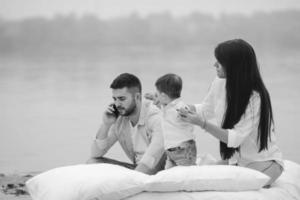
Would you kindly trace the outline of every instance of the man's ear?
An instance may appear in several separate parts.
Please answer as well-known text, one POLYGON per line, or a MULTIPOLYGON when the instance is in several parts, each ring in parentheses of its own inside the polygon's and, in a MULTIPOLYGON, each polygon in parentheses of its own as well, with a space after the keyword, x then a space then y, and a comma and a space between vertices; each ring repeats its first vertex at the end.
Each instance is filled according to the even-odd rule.
POLYGON ((140 102, 141 98, 141 93, 137 92, 136 94, 135 92, 135 100, 139 100, 140 102))

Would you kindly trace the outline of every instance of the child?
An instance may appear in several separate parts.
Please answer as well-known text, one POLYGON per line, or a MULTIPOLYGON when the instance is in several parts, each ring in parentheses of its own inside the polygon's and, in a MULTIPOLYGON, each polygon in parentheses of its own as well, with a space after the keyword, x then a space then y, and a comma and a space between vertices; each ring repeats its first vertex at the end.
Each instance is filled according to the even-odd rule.
POLYGON ((166 151, 167 159, 165 169, 180 165, 183 166, 196 165, 196 154, 197 154, 193 131, 193 125, 182 121, 178 116, 177 110, 183 108, 187 108, 186 104, 180 99, 182 87, 182 79, 178 75, 172 74, 166 74, 158 79, 155 84, 157 92, 154 101, 155 102, 160 104, 163 114, 163 126, 164 146, 166 151))

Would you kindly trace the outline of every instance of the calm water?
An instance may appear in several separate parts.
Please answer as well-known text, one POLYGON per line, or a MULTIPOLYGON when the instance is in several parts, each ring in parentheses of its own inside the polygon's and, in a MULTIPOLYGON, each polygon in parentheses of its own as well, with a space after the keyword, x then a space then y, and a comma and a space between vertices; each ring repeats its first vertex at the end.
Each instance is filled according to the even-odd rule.
MULTIPOLYGON (((95 60, 79 59, 32 61, 21 59, 0 59, 0 172, 20 172, 44 170, 64 165, 83 163, 88 159, 91 142, 100 124, 104 106, 111 102, 111 93, 109 85, 115 76, 123 72, 130 72, 139 76, 143 84, 143 91, 153 91, 156 78, 164 73, 173 72, 181 75, 184 81, 183 98, 188 103, 200 103, 215 75, 212 65, 214 61, 210 53, 200 58, 193 56, 140 56, 134 57, 126 56, 95 60)), ((264 54, 259 57, 265 82, 271 94, 276 123, 276 130, 279 144, 284 154, 285 159, 289 159, 300 163, 299 151, 300 135, 298 126, 300 119, 300 67, 299 55, 279 56, 264 54)), ((207 134, 197 130, 199 153, 210 153, 218 158, 218 144, 216 140, 207 134)), ((108 155, 125 161, 128 159, 116 144, 108 155)))

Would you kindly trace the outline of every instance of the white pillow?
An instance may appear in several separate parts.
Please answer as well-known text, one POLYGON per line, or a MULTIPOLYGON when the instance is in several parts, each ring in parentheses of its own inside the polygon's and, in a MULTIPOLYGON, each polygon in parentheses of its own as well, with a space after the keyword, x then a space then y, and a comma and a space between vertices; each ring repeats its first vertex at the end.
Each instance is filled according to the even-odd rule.
POLYGON ((150 177, 142 173, 119 166, 110 164, 91 164, 87 165, 78 165, 62 167, 53 169, 38 175, 32 178, 25 183, 33 200, 99 200, 115 200, 124 198, 138 193, 142 191, 144 186, 145 180, 150 177))
POLYGON ((292 184, 298 187, 300 193, 300 165, 294 162, 289 160, 285 160, 284 163, 284 170, 282 174, 276 182, 279 183, 281 182, 288 183, 292 184))
POLYGON ((247 168, 237 166, 223 165, 208 165, 204 166, 180 166, 174 167, 170 169, 162 171, 155 175, 150 177, 150 179, 146 183, 146 191, 160 192, 183 191, 236 191, 257 190, 261 188, 268 182, 269 178, 268 176, 258 171, 247 168))

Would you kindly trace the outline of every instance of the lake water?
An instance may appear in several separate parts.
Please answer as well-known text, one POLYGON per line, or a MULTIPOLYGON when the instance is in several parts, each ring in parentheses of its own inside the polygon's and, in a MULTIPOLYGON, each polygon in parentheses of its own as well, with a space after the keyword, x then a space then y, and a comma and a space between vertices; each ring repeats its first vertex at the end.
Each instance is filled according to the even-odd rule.
MULTIPOLYGON (((187 103, 200 103, 215 76, 214 61, 210 51, 200 57, 192 55, 163 55, 155 54, 150 56, 144 55, 130 56, 126 55, 109 57, 100 59, 69 58, 65 59, 32 59, 10 58, 0 59, 0 172, 24 172, 45 170, 64 165, 84 163, 89 158, 90 145, 101 122, 101 116, 105 106, 111 102, 111 91, 109 87, 112 80, 119 74, 123 72, 128 72, 136 74, 142 80, 144 92, 153 91, 155 79, 167 72, 177 73, 182 76, 184 83, 182 96, 187 103)), ((294 53, 286 56, 264 52, 260 52, 259 59, 263 77, 271 95, 275 118, 277 136, 279 145, 283 152, 284 158, 300 163, 299 149, 297 147, 300 143, 300 135, 298 125, 300 121, 300 63, 299 59, 300 53, 294 53)), ((199 153, 210 153, 218 158, 218 141, 211 136, 197 129, 199 153)), ((109 153, 109 156, 126 161, 128 160, 117 144, 109 153)))

